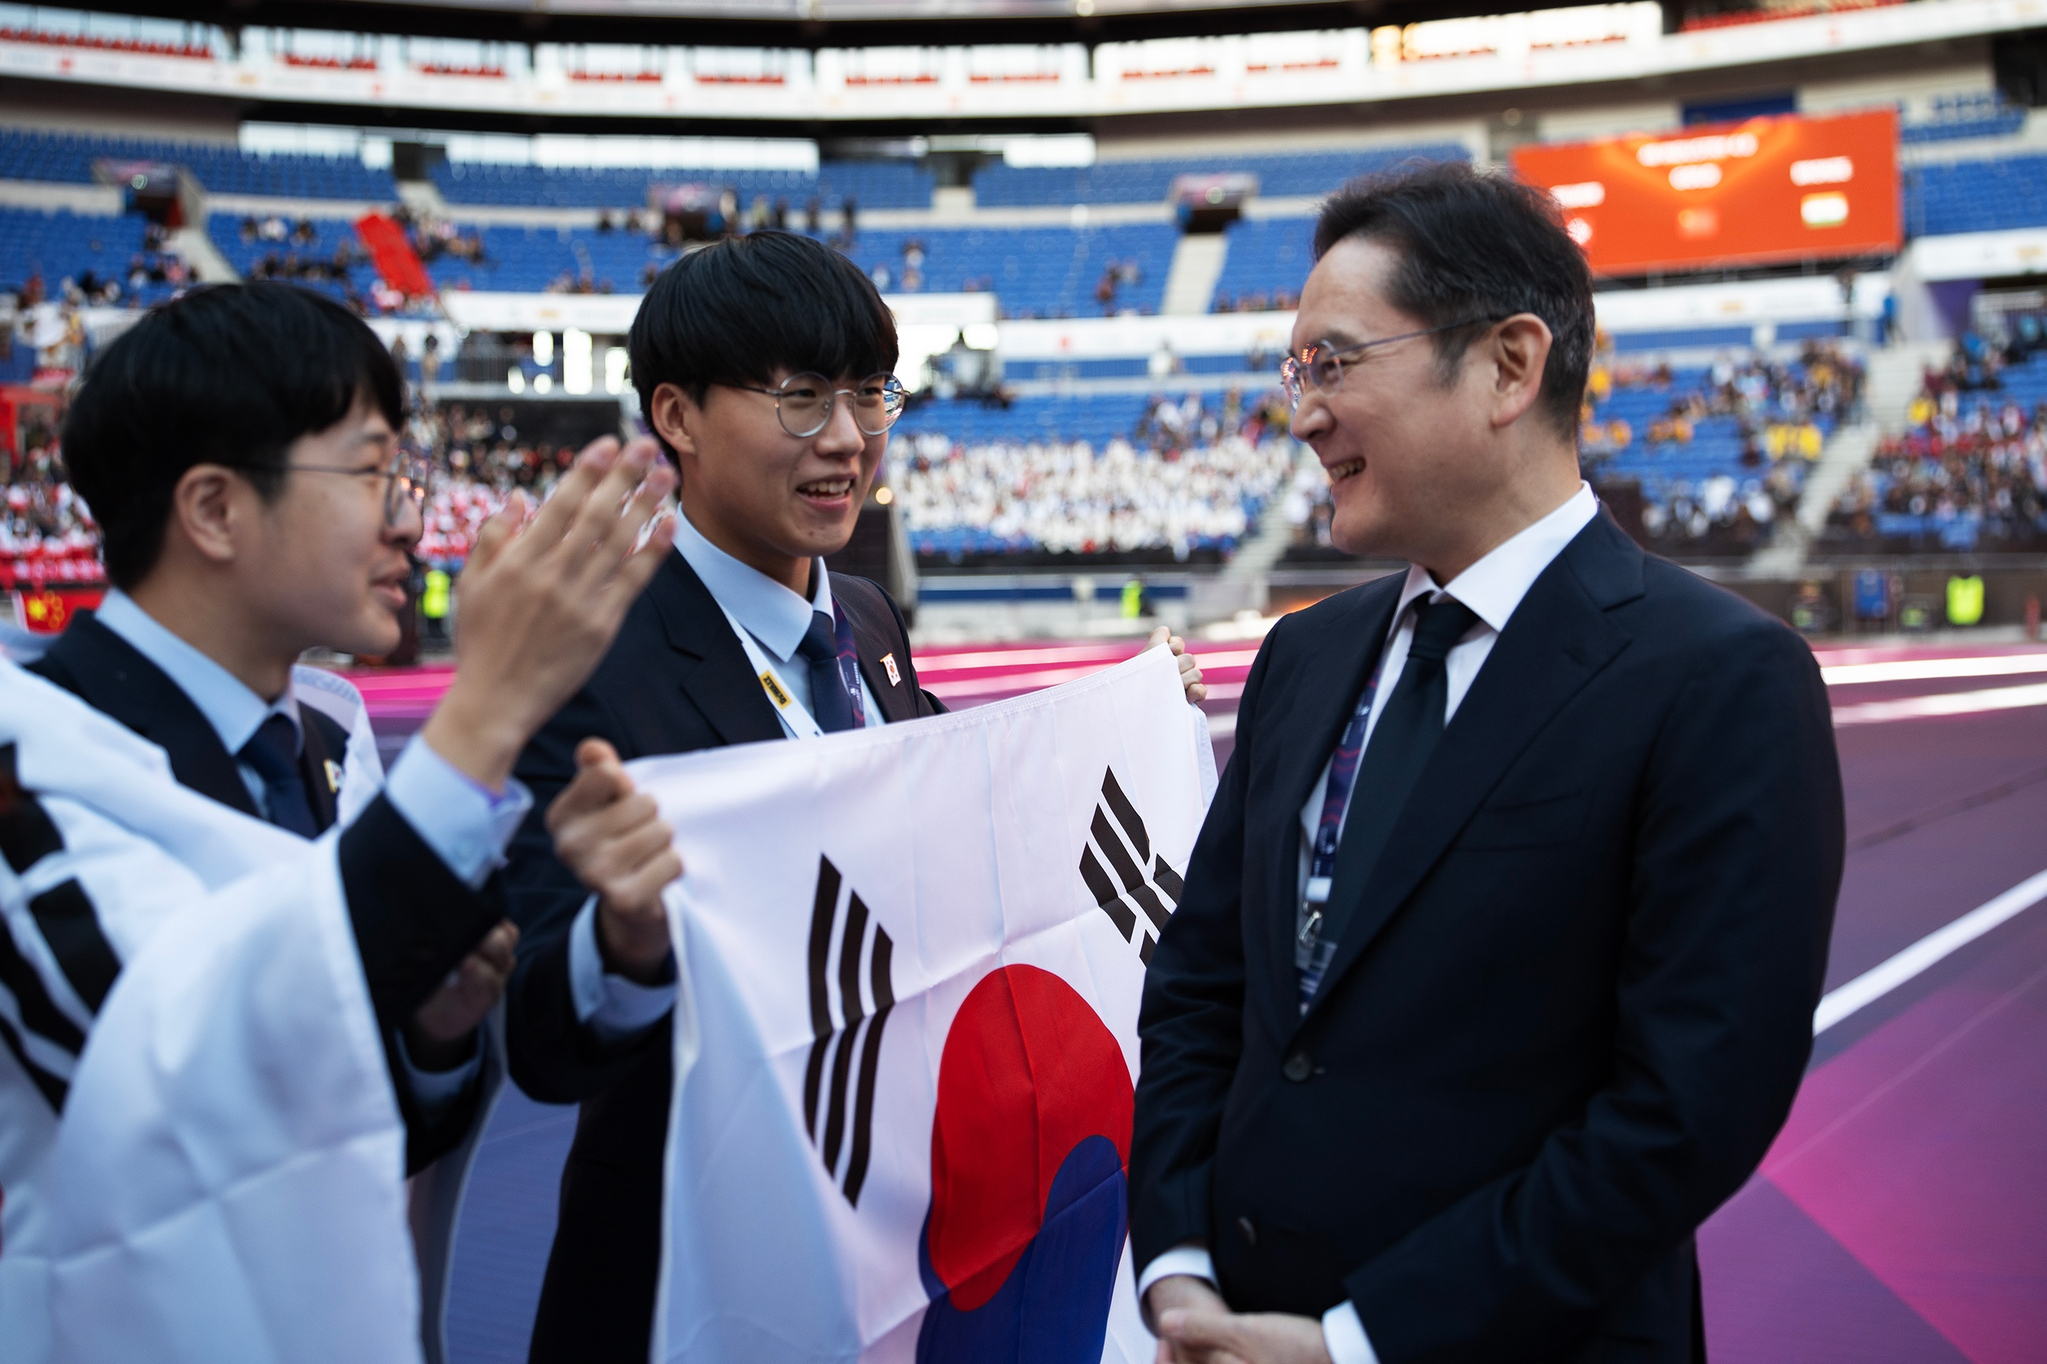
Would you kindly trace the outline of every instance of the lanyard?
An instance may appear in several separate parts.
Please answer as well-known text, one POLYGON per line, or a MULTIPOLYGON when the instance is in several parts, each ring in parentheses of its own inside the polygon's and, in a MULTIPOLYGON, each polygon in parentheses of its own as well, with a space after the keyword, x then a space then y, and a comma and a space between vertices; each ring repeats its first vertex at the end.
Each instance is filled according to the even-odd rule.
POLYGON ((1304 917, 1300 930, 1300 943, 1312 950, 1323 919, 1319 906, 1327 902, 1331 891, 1342 824, 1364 748, 1369 718, 1382 673, 1385 650, 1365 687, 1332 759, 1314 842, 1311 849, 1310 872, 1304 891, 1304 917))
MULTIPOLYGON (((824 733, 813 715, 798 703, 780 679, 763 648, 732 612, 720 605, 737 636, 768 699, 798 740, 820 737, 824 733)), ((855 728, 865 728, 864 700, 860 688, 850 623, 834 608, 835 639, 838 646, 840 675, 849 692, 855 728)))

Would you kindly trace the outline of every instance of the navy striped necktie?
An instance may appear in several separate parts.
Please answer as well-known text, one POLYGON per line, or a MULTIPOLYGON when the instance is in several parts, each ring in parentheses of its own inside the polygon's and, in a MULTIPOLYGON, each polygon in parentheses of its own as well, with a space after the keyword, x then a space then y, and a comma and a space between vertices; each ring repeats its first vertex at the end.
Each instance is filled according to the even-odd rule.
POLYGON ((254 769, 263 781, 270 823, 307 838, 317 837, 319 830, 298 759, 299 733, 285 714, 271 713, 237 755, 239 761, 254 769))

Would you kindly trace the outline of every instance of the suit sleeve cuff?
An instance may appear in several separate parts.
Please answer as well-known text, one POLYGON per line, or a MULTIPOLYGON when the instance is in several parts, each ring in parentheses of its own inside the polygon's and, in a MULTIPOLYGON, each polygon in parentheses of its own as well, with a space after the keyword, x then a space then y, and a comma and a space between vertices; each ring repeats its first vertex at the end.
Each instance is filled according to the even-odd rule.
POLYGON ((673 1009, 678 991, 674 981, 649 986, 641 985, 622 976, 605 972, 596 937, 596 895, 588 897, 572 924, 568 946, 570 989, 578 1022, 592 1030, 600 1042, 610 1044, 637 1035, 657 1023, 673 1009))
POLYGON ((1332 1364, 1379 1364, 1378 1357, 1372 1347, 1353 1303, 1346 1300, 1325 1313, 1322 1318, 1325 1346, 1332 1364))
POLYGON ((440 1072, 422 1070, 410 1059, 402 1029, 392 1035, 406 1086, 423 1119, 430 1124, 448 1110, 462 1095, 481 1073, 483 1054, 482 1036, 469 1058, 451 1070, 440 1072))
POLYGON ((503 793, 494 793, 461 773, 416 735, 408 743, 386 781, 385 792, 392 805, 456 877, 475 891, 503 863, 505 847, 533 805, 531 793, 518 781, 509 779, 503 793))
POLYGON ((1217 1281, 1212 1259, 1208 1251, 1200 1245, 1183 1245, 1167 1251, 1147 1263, 1138 1277, 1137 1297, 1141 1315, 1148 1330, 1152 1328, 1152 1319, 1146 1300, 1147 1289, 1163 1278, 1179 1275, 1194 1277, 1216 1286, 1217 1281))

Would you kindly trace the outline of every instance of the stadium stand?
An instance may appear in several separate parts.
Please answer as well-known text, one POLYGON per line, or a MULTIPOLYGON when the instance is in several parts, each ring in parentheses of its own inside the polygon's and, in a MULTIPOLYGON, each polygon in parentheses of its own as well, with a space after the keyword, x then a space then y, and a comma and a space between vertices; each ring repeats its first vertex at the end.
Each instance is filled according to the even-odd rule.
POLYGON ((2047 356, 2037 324, 2016 363, 2004 364, 1999 353, 1973 336, 1964 339, 1946 368, 1927 375, 1924 388, 1908 412, 1908 430, 1883 440, 1871 465, 1840 494, 1830 510, 1825 538, 1829 548, 1900 553, 1919 551, 2038 551, 2047 545, 2047 356))
POLYGON ((360 302, 373 288, 377 277, 356 236, 350 219, 287 219, 280 216, 213 214, 208 219, 208 236, 228 263, 245 279, 277 279, 299 284, 344 302, 360 302))
POLYGON ((1291 306, 1290 300, 1297 298, 1311 266, 1314 219, 1307 217, 1266 219, 1239 219, 1226 229, 1226 255, 1212 301, 1212 311, 1260 311, 1291 306))
POLYGON ((90 136, 11 129, 0 131, 0 179, 86 184, 96 183, 92 163, 99 158, 170 162, 184 167, 213 193, 389 202, 399 197, 388 169, 372 169, 352 158, 280 153, 261 155, 223 144, 90 136))
POLYGON ((785 200, 792 211, 801 211, 815 197, 826 210, 838 210, 848 198, 867 209, 913 209, 930 207, 934 181, 931 172, 902 162, 825 162, 815 174, 800 171, 669 168, 570 168, 442 162, 432 168, 433 181, 447 202, 460 205, 626 209, 647 207, 649 187, 659 184, 709 184, 734 190, 744 211, 756 197, 785 200))
POLYGON ((2047 155, 2022 155, 1986 160, 1904 167, 1906 229, 1909 236, 1931 236, 2032 227, 2047 222, 2047 155))
POLYGON ((1021 318, 1158 312, 1179 231, 1172 224, 1125 224, 1074 229, 1061 227, 862 231, 845 250, 885 290, 900 292, 994 292, 1006 316, 1021 318))
POLYGON ((184 278, 182 268, 168 269, 174 258, 151 245, 148 220, 138 213, 115 216, 77 214, 65 209, 49 212, 33 209, 0 208, 0 290, 20 293, 31 290, 30 280, 40 278, 42 290, 53 296, 64 293, 67 280, 92 302, 145 306, 168 297, 184 278))
POLYGON ((984 167, 973 177, 977 205, 984 207, 1054 206, 1071 204, 1156 202, 1166 198, 1177 175, 1243 172, 1258 176, 1260 194, 1269 197, 1322 195, 1354 176, 1391 168, 1410 160, 1469 160, 1469 151, 1459 143, 1433 143, 1414 146, 1263 155, 1224 153, 1199 158, 1105 161, 1086 167, 1021 167, 998 163, 984 167))
POLYGON ((2025 123, 2026 109, 2008 103, 1999 91, 1933 97, 1931 103, 1932 119, 1923 122, 1903 123, 1900 128, 1900 142, 1909 144, 1968 138, 2008 136, 2017 132, 2025 123))

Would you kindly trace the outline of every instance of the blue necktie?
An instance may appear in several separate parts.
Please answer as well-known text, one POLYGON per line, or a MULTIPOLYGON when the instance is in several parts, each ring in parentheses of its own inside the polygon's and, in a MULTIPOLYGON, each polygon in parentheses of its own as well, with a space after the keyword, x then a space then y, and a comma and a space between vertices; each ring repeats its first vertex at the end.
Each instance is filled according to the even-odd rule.
POLYGON ((833 617, 821 611, 814 611, 811 623, 796 652, 807 661, 809 669, 812 713, 822 731, 830 734, 855 728, 855 720, 846 680, 842 670, 833 617))
POLYGON ((237 755, 239 761, 254 769, 264 783, 269 823, 310 839, 319 833, 298 761, 298 732, 284 714, 271 713, 237 755))

